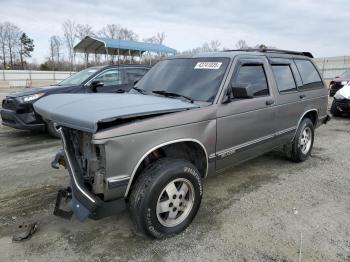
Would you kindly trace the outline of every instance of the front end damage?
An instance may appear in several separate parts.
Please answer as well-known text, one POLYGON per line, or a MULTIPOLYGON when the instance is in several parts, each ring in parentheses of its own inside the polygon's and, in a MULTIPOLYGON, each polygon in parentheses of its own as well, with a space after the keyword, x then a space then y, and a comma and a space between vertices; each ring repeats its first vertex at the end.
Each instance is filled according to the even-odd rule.
POLYGON ((74 214, 81 222, 87 218, 98 219, 120 212, 125 209, 126 205, 123 197, 117 199, 112 201, 105 201, 104 197, 105 179, 105 154, 103 145, 95 145, 91 143, 91 134, 85 133, 77 130, 67 129, 59 126, 58 131, 61 137, 63 149, 56 154, 55 158, 51 164, 53 168, 57 168, 60 164, 68 170, 70 177, 70 185, 65 189, 60 190, 58 193, 54 213, 56 215, 65 218, 69 218, 74 214))

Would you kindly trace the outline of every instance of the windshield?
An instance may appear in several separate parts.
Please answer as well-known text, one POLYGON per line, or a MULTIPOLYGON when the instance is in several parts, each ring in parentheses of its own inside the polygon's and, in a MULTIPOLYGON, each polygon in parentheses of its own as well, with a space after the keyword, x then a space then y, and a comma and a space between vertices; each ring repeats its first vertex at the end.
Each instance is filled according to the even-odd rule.
POLYGON ((66 79, 60 82, 59 85, 77 85, 81 84, 92 75, 98 71, 99 71, 99 68, 88 68, 72 75, 66 79))
POLYGON ((344 79, 350 79, 350 71, 344 71, 346 72, 342 73, 340 77, 344 79))
POLYGON ((148 93, 152 93, 154 91, 165 91, 169 93, 174 93, 184 97, 190 98, 196 101, 213 102, 220 85, 229 62, 229 58, 221 58, 213 57, 211 58, 183 58, 164 60, 158 63, 137 83, 136 87, 143 90, 148 93))

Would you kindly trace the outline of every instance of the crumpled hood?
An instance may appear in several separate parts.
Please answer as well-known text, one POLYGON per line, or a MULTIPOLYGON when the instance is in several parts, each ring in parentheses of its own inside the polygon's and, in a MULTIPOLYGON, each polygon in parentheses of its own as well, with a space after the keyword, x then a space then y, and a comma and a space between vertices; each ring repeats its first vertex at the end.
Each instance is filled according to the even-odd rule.
POLYGON ((124 119, 141 116, 165 113, 176 112, 199 107, 198 105, 176 99, 149 95, 135 94, 59 94, 47 96, 34 103, 34 110, 44 118, 52 121, 60 125, 92 133, 96 133, 98 127, 98 123, 104 123, 114 121, 118 119, 124 119))

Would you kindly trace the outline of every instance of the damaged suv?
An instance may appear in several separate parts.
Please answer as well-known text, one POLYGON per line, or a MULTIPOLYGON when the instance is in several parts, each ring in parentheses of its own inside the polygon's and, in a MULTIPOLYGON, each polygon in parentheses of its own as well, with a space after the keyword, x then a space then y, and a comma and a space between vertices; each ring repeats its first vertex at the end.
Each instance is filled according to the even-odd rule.
POLYGON ((101 94, 75 94, 53 95, 34 103, 35 110, 45 118, 55 123, 62 140, 63 148, 56 156, 52 164, 57 169, 59 163, 68 169, 71 179, 70 187, 59 192, 56 205, 55 213, 69 218, 73 212, 81 221, 88 217, 96 219, 116 213, 128 208, 139 230, 154 238, 168 237, 183 231, 191 222, 199 208, 203 192, 203 179, 209 175, 221 172, 233 166, 282 146, 292 161, 303 162, 310 156, 315 136, 315 128, 329 120, 327 113, 328 91, 309 53, 264 49, 262 50, 230 51, 168 58, 155 65, 137 84, 129 93, 109 95, 101 94))

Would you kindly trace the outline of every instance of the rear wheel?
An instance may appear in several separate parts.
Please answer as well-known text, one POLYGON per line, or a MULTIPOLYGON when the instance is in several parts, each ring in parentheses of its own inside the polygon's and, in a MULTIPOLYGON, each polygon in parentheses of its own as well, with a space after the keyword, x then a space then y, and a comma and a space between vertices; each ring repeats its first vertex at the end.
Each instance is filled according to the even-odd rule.
POLYGON ((290 152, 290 157, 292 161, 297 162, 302 162, 308 159, 311 153, 313 145, 314 139, 314 125, 310 119, 308 118, 304 118, 301 122, 299 126, 295 137, 291 145, 290 152))
POLYGON ((341 116, 341 112, 337 107, 335 101, 333 100, 330 111, 333 116, 338 117, 336 116, 341 116))
POLYGON ((132 190, 130 197, 130 208, 131 214, 138 230, 154 238, 162 238, 171 236, 179 233, 187 228, 195 216, 200 206, 202 195, 202 190, 201 177, 195 166, 187 160, 163 158, 157 161, 152 164, 141 174, 132 190))

